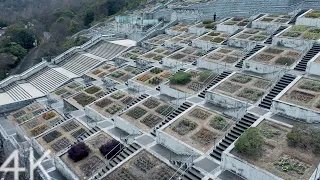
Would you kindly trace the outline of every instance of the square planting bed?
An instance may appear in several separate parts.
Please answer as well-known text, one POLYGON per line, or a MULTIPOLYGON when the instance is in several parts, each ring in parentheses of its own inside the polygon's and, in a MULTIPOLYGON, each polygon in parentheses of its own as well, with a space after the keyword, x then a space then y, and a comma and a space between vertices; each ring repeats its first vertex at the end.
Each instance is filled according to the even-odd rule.
POLYGON ((298 60, 300 60, 301 56, 301 51, 277 47, 268 47, 254 56, 255 57, 250 58, 249 61, 253 61, 267 64, 279 66, 284 66, 291 67, 295 65, 298 60))
POLYGON ((136 77, 135 80, 136 81, 147 86, 152 87, 156 87, 162 83, 168 80, 172 73, 162 68, 155 67, 148 71, 136 77))
POLYGON ((161 100, 155 99, 157 98, 150 97, 133 107, 129 109, 120 116, 122 118, 128 121, 140 129, 145 132, 148 132, 158 124, 163 121, 164 121, 166 115, 170 114, 174 109, 174 107, 167 103, 161 100))
POLYGON ((191 45, 193 40, 199 37, 198 36, 198 35, 190 33, 186 33, 182 34, 178 36, 176 36, 170 39, 165 42, 165 45, 169 47, 173 45, 174 46, 178 45, 184 47, 191 45))
POLYGON ((88 129, 75 119, 73 119, 68 121, 63 124, 56 127, 52 129, 46 133, 42 135, 37 138, 36 139, 41 146, 46 150, 51 150, 51 155, 55 155, 63 150, 64 150, 69 146, 73 144, 77 139, 78 138, 85 133, 88 132, 88 129))
POLYGON ((109 78, 114 80, 120 83, 123 83, 127 81, 137 75, 143 72, 139 69, 135 67, 131 66, 126 66, 120 69, 115 71, 108 75, 109 78))
POLYGON ((180 50, 178 51, 168 57, 165 58, 165 60, 167 59, 171 61, 178 61, 184 63, 191 63, 195 61, 201 57, 206 55, 208 52, 205 51, 198 48, 187 47, 180 50))
POLYGON ((105 63, 101 66, 93 70, 86 74, 89 76, 95 79, 99 79, 98 80, 102 79, 102 78, 110 73, 111 73, 117 69, 117 67, 113 65, 105 63))
POLYGON ((290 103, 304 108, 313 110, 317 112, 320 112, 320 81, 318 81, 311 79, 305 78, 301 78, 298 82, 287 91, 279 100, 281 101, 290 103))
POLYGON ((145 49, 141 47, 134 47, 134 48, 130 50, 127 52, 121 54, 120 58, 131 61, 136 60, 137 60, 139 56, 147 52, 148 50, 145 49))
POLYGON ((68 102, 69 102, 74 106, 80 109, 81 109, 87 105, 102 97, 106 95, 106 92, 100 87, 96 86, 92 86, 83 90, 77 94, 70 98, 68 98, 68 102))
POLYGON ((179 24, 177 25, 176 25, 172 27, 171 28, 166 30, 166 34, 172 35, 176 35, 188 32, 188 28, 192 26, 193 25, 185 24, 179 24))
POLYGON ((244 27, 248 25, 250 21, 248 19, 242 18, 238 18, 234 17, 236 18, 232 18, 224 22, 223 25, 233 26, 244 27))
POLYGON ((227 131, 234 123, 231 119, 225 117, 215 112, 211 111, 199 106, 196 106, 186 112, 178 119, 164 129, 164 131, 174 137, 195 148, 203 152, 206 152, 211 149, 214 145, 216 143, 225 135, 227 131))
POLYGON ((245 41, 256 42, 263 42, 269 38, 270 34, 269 35, 266 31, 259 29, 247 28, 239 33, 235 36, 230 39, 237 40, 245 41))
POLYGON ((29 120, 38 115, 44 111, 45 107, 39 103, 33 103, 23 108, 16 111, 10 113, 7 117, 9 119, 15 123, 21 124, 22 123, 29 120))
POLYGON ((99 149, 102 145, 107 144, 113 141, 114 139, 110 136, 103 132, 101 132, 85 140, 84 143, 88 148, 89 152, 87 156, 80 160, 75 162, 74 160, 69 157, 68 152, 60 156, 61 160, 65 163, 67 167, 71 169, 73 173, 75 173, 79 179, 88 179, 94 175, 101 168, 105 166, 105 164, 106 163, 102 162, 107 160, 104 156, 100 151, 99 149))
POLYGON ((136 100, 136 98, 132 96, 131 97, 128 93, 121 91, 117 91, 109 95, 101 99, 100 99, 89 106, 104 116, 108 118, 109 118, 118 114, 127 109, 128 104, 129 104, 135 100, 136 100))
POLYGON ((165 34, 162 34, 158 35, 143 42, 144 43, 149 45, 158 46, 164 45, 165 41, 166 40, 171 39, 173 36, 165 34))
POLYGON ((226 33, 214 31, 212 31, 196 39, 195 41, 199 41, 203 42, 207 44, 209 43, 210 44, 220 44, 226 40, 228 36, 228 34, 226 33))
POLYGON ((258 21, 266 23, 279 24, 287 24, 293 17, 294 16, 288 15, 280 15, 272 14, 268 14, 257 20, 258 21))
POLYGON ((85 86, 78 82, 74 81, 70 83, 67 83, 69 84, 63 86, 60 88, 59 88, 55 91, 51 93, 52 96, 60 100, 65 99, 63 98, 67 98, 84 89, 85 86))
MULTIPOLYGON (((104 178, 102 179, 105 180, 125 180, 123 179, 130 180, 135 180, 146 179, 159 180, 170 179, 174 174, 176 170, 172 168, 156 157, 150 153, 145 150, 143 150, 130 159, 112 172, 104 178)), ((178 174, 177 176, 172 179, 177 179, 178 174)))
POLYGON ((198 61, 202 61, 198 65, 202 68, 209 68, 212 63, 217 64, 231 66, 235 64, 244 56, 244 52, 243 50, 239 48, 222 47, 213 51, 198 61), (206 64, 207 61, 210 64, 206 64))
POLYGON ((162 47, 158 47, 146 53, 139 57, 139 58, 147 61, 156 62, 161 61, 164 57, 169 56, 173 53, 177 51, 179 49, 175 48, 162 47))
POLYGON ((57 111, 51 110, 53 111, 49 111, 42 114, 33 118, 33 119, 27 121, 20 125, 20 126, 26 133, 29 137, 34 137, 39 135, 53 127, 59 124, 57 123, 63 121, 63 117, 56 112, 57 111))
MULTIPOLYGON (((240 153, 234 148, 231 152, 232 154, 248 162, 281 178, 290 180, 303 179, 309 179, 319 163, 320 157, 312 153, 302 149, 288 146, 287 139, 286 135, 292 130, 287 127, 268 120, 263 120, 257 127, 262 135, 265 142, 263 146, 263 150, 261 153, 261 155, 255 158, 246 156, 240 153)), ((260 169, 256 169, 257 171, 260 169)))
POLYGON ((170 81, 165 85, 167 85, 171 88, 180 91, 190 94, 196 94, 200 92, 209 82, 211 82, 216 75, 216 73, 212 71, 206 70, 189 70, 185 72, 179 72, 171 77, 170 81), (177 77, 179 81, 174 81, 177 77))
POLYGON ((269 85, 270 85, 268 80, 240 73, 236 73, 224 81, 212 90, 214 92, 219 94, 223 94, 227 96, 232 97, 238 100, 239 100, 253 104, 259 100, 264 94, 269 85))
POLYGON ((292 39, 309 40, 316 40, 320 39, 320 28, 311 27, 303 25, 295 25, 291 27, 284 32, 280 34, 280 37, 283 37, 292 39))

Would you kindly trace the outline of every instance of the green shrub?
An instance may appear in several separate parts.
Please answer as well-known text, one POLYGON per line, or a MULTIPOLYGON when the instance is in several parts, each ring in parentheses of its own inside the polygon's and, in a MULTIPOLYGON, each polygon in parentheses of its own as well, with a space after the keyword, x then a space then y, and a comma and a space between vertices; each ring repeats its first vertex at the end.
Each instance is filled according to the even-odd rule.
POLYGON ((286 32, 283 36, 296 37, 298 37, 302 34, 299 32, 286 32))
POLYGON ((219 43, 223 42, 225 39, 220 37, 217 37, 213 39, 212 42, 219 43))
POLYGON ((224 131, 227 129, 223 129, 228 126, 228 123, 223 117, 219 116, 215 116, 210 122, 210 126, 211 126, 216 129, 219 130, 224 130, 224 131))
POLYGON ((290 30, 290 31, 294 31, 303 32, 307 30, 308 28, 308 26, 304 25, 295 25, 291 27, 290 30))
POLYGON ((241 91, 238 95, 238 97, 240 97, 248 99, 255 102, 256 101, 265 93, 259 90, 249 88, 245 88, 245 89, 241 91))
POLYGON ((212 73, 211 71, 207 70, 203 71, 199 73, 198 81, 203 82, 209 78, 212 73))
POLYGON ((309 31, 309 32, 304 33, 303 38, 306 39, 316 40, 320 38, 320 33, 314 33, 309 31))
POLYGON ((306 148, 310 148, 310 144, 311 145, 313 140, 312 135, 311 127, 309 125, 300 123, 296 123, 288 134, 286 135, 287 139, 288 146, 295 147, 306 148))
POLYGON ((177 73, 173 75, 170 79, 171 83, 176 84, 182 84, 182 85, 186 84, 191 81, 191 74, 184 72, 177 72, 177 73))
POLYGON ((88 93, 90 94, 93 94, 101 90, 99 89, 101 88, 95 87, 97 86, 93 86, 89 88, 84 91, 88 93))
POLYGON ((316 92, 320 92, 320 83, 317 83, 313 81, 307 81, 303 83, 304 84, 299 85, 299 88, 308 90, 316 92))
POLYGON ((249 157, 256 157, 260 155, 263 151, 264 140, 258 128, 254 127, 251 127, 242 134, 236 142, 235 144, 235 148, 239 153, 249 157))
POLYGON ((208 29, 215 29, 216 27, 216 25, 214 24, 209 24, 205 25, 205 28, 208 29))
POLYGON ((305 17, 310 18, 320 18, 320 13, 316 13, 312 12, 313 13, 309 13, 305 15, 305 17))
POLYGON ((205 20, 201 23, 206 24, 210 24, 214 22, 211 20, 205 20))

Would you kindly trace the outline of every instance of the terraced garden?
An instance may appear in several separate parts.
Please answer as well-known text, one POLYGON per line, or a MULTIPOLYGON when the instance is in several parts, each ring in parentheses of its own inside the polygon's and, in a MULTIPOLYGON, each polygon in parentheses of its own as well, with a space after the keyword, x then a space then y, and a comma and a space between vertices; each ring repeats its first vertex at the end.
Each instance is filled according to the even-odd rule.
POLYGON ((192 40, 196 39, 198 36, 195 34, 187 33, 183 33, 185 34, 182 34, 178 36, 176 36, 166 41, 168 42, 165 43, 174 44, 179 44, 183 46, 187 46, 191 44, 192 44, 192 40))
POLYGON ((211 52, 202 59, 209 62, 217 63, 223 65, 231 66, 237 62, 240 58, 244 56, 243 52, 240 48, 238 49, 226 47, 221 47, 223 48, 219 48, 211 52))
POLYGON ((231 39, 235 39, 247 41, 262 42, 266 40, 267 40, 270 35, 267 32, 260 29, 255 29, 247 28, 231 39))
MULTIPOLYGON (((103 180, 107 180, 111 179, 116 180, 131 179, 129 180, 149 179, 158 180, 169 179, 174 175, 175 171, 175 170, 170 167, 153 155, 145 150, 143 150, 119 167, 114 171, 105 177, 103 180)), ((179 177, 174 177, 175 179, 179 177)))
POLYGON ((316 155, 311 152, 306 153, 306 150, 301 149, 288 146, 287 139, 287 135, 291 130, 291 128, 284 126, 268 120, 263 120, 258 126, 260 132, 263 137, 264 141, 263 149, 262 154, 258 157, 254 158, 246 156, 240 153, 234 148, 231 152, 232 154, 258 167, 271 173, 276 175, 281 178, 290 180, 301 179, 308 179, 312 174, 316 168, 320 159, 320 157, 316 155))
POLYGON ((273 14, 269 14, 265 16, 264 16, 257 21, 272 23, 281 23, 285 24, 289 22, 293 17, 294 16, 288 15, 281 15, 273 14))
POLYGON ((146 60, 147 61, 156 62, 160 61, 165 57, 170 55, 176 51, 178 49, 163 47, 158 47, 148 52, 141 56, 140 55, 140 59, 146 60))
POLYGON ((120 113, 128 107, 126 106, 136 99, 135 97, 131 96, 127 93, 123 91, 117 91, 101 99, 90 105, 91 109, 92 108, 104 116, 108 118, 120 113))
POLYGON ((71 119, 65 123, 54 128, 50 131, 42 135, 37 138, 36 139, 41 146, 46 150, 51 150, 51 155, 55 155, 65 149, 76 141, 78 137, 79 137, 89 130, 75 119, 71 119))
POLYGON ((280 35, 282 37, 290 38, 295 39, 312 40, 316 40, 320 39, 320 30, 319 28, 304 26, 306 25, 294 25, 280 35))
POLYGON ((196 48, 194 48, 188 47, 178 51, 167 58, 169 59, 186 63, 191 63, 195 61, 201 57, 207 54, 208 53, 200 49, 196 48))
POLYGON ((123 68, 119 69, 115 71, 109 75, 108 74, 108 78, 112 79, 120 83, 123 83, 127 81, 133 77, 141 73, 142 71, 139 69, 135 67, 131 66, 126 66, 123 68))
POLYGON ((149 51, 141 47, 134 47, 134 48, 130 50, 127 52, 121 54, 120 57, 120 58, 131 61, 136 60, 137 60, 139 56, 149 51))
POLYGON ((248 25, 250 21, 248 19, 242 18, 232 18, 228 20, 223 23, 223 25, 236 26, 243 27, 248 25))
POLYGON ((83 90, 77 94, 69 98, 68 97, 68 102, 69 102, 76 107, 80 109, 84 108, 87 105, 102 97, 106 95, 106 92, 100 87, 96 86, 92 86, 83 90))
POLYGON ((149 132, 154 127, 165 119, 165 116, 169 115, 174 109, 174 107, 163 101, 152 97, 141 102, 135 106, 129 109, 120 116, 122 118, 128 121, 139 128, 145 132, 149 132))
POLYGON ((174 137, 195 148, 203 152, 206 152, 211 149, 214 145, 216 143, 222 138, 230 127, 235 123, 230 119, 223 116, 217 113, 204 108, 199 106, 197 106, 186 112, 186 113, 176 120, 169 126, 164 129, 164 131, 174 137))
POLYGON ((250 59, 248 60, 250 61, 254 61, 269 64, 279 66, 286 66, 290 67, 296 64, 297 61, 300 60, 302 53, 303 52, 295 50, 283 48, 269 47, 256 55, 250 59))
POLYGON ((159 85, 163 82, 167 81, 171 75, 171 72, 168 71, 162 68, 160 68, 156 67, 142 74, 135 78, 135 82, 136 81, 140 83, 153 88, 158 86, 159 85))
POLYGON ((78 148, 73 149, 73 151, 70 150, 66 153, 60 156, 60 157, 64 162, 76 175, 82 179, 87 179, 94 175, 96 172, 98 170, 106 164, 102 161, 105 161, 104 155, 100 152, 99 148, 104 145, 114 140, 112 137, 102 131, 94 136, 89 138, 84 141, 84 144, 81 144, 81 152, 77 152, 80 147, 78 148), (81 154, 82 153, 86 153, 85 154, 81 154), (80 154, 82 155, 81 157, 80 154))
POLYGON ((302 78, 283 95, 280 99, 280 101, 282 101, 294 104, 305 108, 310 109, 317 111, 319 111, 320 109, 320 82, 316 80, 306 78, 302 78))
POLYGON ((193 70, 189 70, 191 71, 183 72, 179 72, 171 77, 170 81, 167 85, 171 86, 169 87, 180 91, 182 91, 191 94, 195 94, 200 92, 205 86, 207 84, 213 80, 213 79, 216 75, 214 72, 206 70, 199 70, 197 71, 193 70), (180 80, 186 79, 186 80, 182 82, 176 81, 174 80, 176 79, 182 79, 180 80))
POLYGON ((58 112, 51 110, 53 111, 46 112, 40 115, 36 116, 32 119, 25 122, 20 125, 20 126, 26 133, 28 135, 31 137, 33 137, 37 136, 53 127, 54 126, 58 125, 58 122, 62 122, 60 121, 63 120, 63 117, 57 113, 58 112))
POLYGON ((165 40, 171 39, 173 36, 165 34, 161 34, 159 35, 158 35, 145 41, 145 43, 156 46, 163 45, 165 42, 165 40))
POLYGON ((109 74, 110 73, 111 73, 117 69, 117 67, 113 65, 106 63, 101 66, 95 69, 88 73, 86 74, 89 76, 95 79, 100 80, 105 76, 109 74))
POLYGON ((10 113, 7 117, 7 118, 15 123, 21 124, 22 123, 31 119, 36 116, 40 114, 44 111, 45 107, 43 106, 39 103, 33 103, 21 109, 10 113))
POLYGON ((212 31, 198 38, 197 41, 200 41, 210 43, 220 44, 226 40, 228 36, 228 34, 221 32, 212 31))
POLYGON ((268 80, 256 77, 243 74, 239 73, 237 73, 232 76, 224 81, 217 87, 213 89, 213 92, 220 93, 234 98, 243 101, 253 104, 260 99, 268 88, 267 86, 270 85, 268 80))

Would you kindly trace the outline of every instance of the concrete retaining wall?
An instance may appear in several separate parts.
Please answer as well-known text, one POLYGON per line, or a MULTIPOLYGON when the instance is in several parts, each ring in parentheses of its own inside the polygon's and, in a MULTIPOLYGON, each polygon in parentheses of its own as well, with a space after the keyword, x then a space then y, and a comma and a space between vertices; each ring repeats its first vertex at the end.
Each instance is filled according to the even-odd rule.
POLYGON ((118 116, 114 118, 114 123, 116 128, 117 127, 121 129, 129 134, 140 134, 140 129, 135 126, 129 122, 125 120, 120 117, 119 118, 118 116))

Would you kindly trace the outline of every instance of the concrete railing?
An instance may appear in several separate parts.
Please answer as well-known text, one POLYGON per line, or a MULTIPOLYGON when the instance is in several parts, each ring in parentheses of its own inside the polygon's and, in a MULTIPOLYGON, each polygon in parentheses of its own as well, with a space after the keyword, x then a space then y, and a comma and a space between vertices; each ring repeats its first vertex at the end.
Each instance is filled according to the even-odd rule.
POLYGON ((7 78, 1 81, 0 82, 0 88, 2 88, 16 81, 17 81, 28 78, 30 76, 36 73, 44 68, 48 66, 48 62, 44 61, 42 61, 42 62, 32 67, 21 74, 18 75, 14 75, 7 78))
POLYGON ((61 54, 55 58, 50 61, 55 64, 56 64, 68 58, 76 53, 76 52, 83 51, 91 47, 101 40, 110 38, 116 36, 113 34, 109 35, 98 35, 92 38, 92 39, 80 46, 73 47, 70 49, 61 54))

